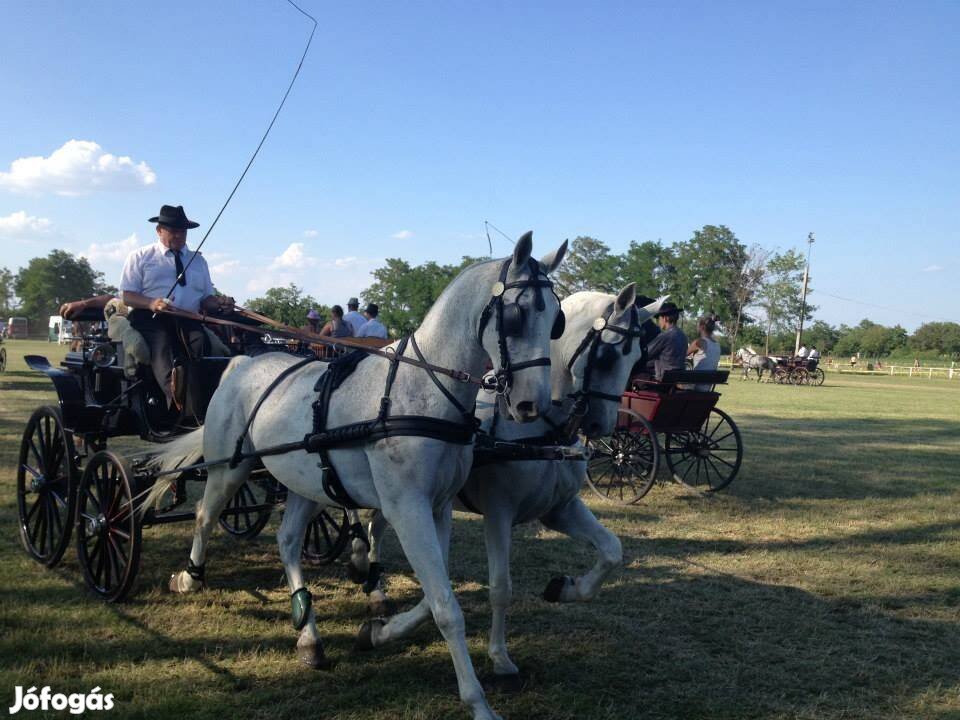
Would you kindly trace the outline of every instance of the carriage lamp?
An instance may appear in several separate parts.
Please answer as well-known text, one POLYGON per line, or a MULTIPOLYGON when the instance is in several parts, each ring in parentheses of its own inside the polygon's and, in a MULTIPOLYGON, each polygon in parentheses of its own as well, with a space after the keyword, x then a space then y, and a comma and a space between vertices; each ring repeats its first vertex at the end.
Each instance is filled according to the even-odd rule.
POLYGON ((91 354, 91 360, 97 367, 106 368, 114 364, 116 360, 116 351, 113 345, 109 343, 103 343, 95 347, 91 354))

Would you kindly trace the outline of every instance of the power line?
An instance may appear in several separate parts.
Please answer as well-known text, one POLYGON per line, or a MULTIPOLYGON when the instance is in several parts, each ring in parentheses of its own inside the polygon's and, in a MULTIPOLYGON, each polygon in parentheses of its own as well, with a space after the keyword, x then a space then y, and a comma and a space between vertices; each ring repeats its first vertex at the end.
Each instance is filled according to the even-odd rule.
POLYGON ((824 292, 820 289, 813 291, 817 294, 843 301, 889 311, 921 318, 943 322, 954 322, 944 318, 933 316, 907 309, 886 306, 844 297, 824 292))

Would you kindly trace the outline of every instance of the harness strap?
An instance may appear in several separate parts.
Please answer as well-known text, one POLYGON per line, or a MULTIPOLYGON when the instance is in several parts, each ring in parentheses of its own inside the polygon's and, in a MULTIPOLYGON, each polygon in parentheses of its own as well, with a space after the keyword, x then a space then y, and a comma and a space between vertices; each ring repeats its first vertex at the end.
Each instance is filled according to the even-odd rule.
POLYGON ((309 357, 302 360, 287 368, 276 377, 260 396, 249 417, 241 434, 238 438, 236 442, 233 455, 230 460, 229 467, 233 470, 243 459, 243 445, 255 418, 263 403, 276 387, 294 373, 303 367, 313 362, 318 362, 317 358, 313 357, 309 357))
MULTIPOLYGON (((452 405, 465 417, 472 415, 457 399, 439 380, 429 367, 425 367, 426 372, 435 385, 452 405)), ((421 362, 426 364, 426 361, 416 341, 415 336, 411 333, 410 338, 411 344, 417 357, 421 362)))

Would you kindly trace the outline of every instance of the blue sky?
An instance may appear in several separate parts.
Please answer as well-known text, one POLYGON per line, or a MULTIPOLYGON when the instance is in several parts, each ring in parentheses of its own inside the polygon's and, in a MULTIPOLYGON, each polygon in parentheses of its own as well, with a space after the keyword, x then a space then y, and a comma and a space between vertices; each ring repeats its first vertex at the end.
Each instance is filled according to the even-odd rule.
MULTIPOLYGON (((811 274, 819 317, 833 323, 871 319, 913 327, 932 319, 960 320, 955 278, 959 269, 957 118, 960 112, 960 4, 953 2, 668 2, 328 3, 302 0, 321 23, 300 78, 258 160, 204 248, 218 287, 242 300, 292 280, 324 302, 342 302, 369 283, 369 271, 390 256, 447 262, 487 252, 484 219, 514 235, 531 228, 541 255, 568 237, 591 234, 621 252, 631 240, 680 241, 704 224, 726 224, 747 244, 803 249, 808 231, 816 232, 811 274)), ((272 115, 309 35, 309 22, 282 0, 236 2, 7 2, 0 76, 0 246, 11 270, 57 246, 84 254, 115 283, 126 250, 154 239, 148 218, 164 203, 182 204, 205 229, 218 211, 272 115)), ((495 237, 495 253, 506 254, 509 245, 495 237)))

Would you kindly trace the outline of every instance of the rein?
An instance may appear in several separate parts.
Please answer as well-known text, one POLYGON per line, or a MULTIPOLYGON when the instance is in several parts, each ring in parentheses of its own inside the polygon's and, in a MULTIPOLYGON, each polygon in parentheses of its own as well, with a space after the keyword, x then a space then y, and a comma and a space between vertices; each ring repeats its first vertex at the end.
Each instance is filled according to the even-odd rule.
MULTIPOLYGON (((475 377, 464 371, 441 367, 420 359, 416 359, 399 355, 392 348, 388 349, 375 348, 348 338, 333 338, 316 334, 309 331, 288 326, 251 311, 241 308, 237 308, 238 313, 243 316, 272 326, 276 332, 289 339, 315 344, 347 347, 390 360, 405 363, 438 374, 442 374, 460 382, 478 385, 485 390, 492 391, 497 389, 494 378, 475 377)), ((161 311, 169 315, 203 323, 236 328, 246 332, 251 332, 261 335, 270 335, 271 331, 218 317, 179 309, 168 309, 161 311)))

